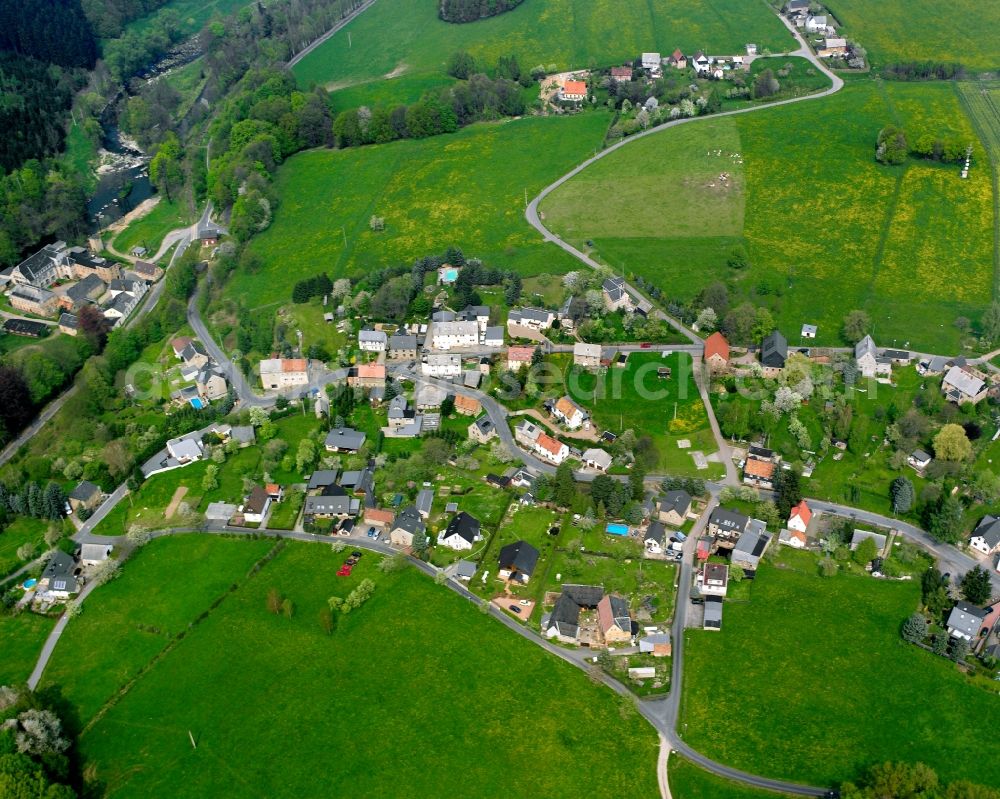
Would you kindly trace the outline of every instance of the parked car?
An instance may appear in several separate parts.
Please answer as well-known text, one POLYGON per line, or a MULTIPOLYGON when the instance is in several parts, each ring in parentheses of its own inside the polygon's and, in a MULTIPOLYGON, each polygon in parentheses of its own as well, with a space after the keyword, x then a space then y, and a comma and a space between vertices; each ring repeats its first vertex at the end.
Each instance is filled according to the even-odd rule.
POLYGON ((336 572, 337 576, 350 576, 352 570, 352 566, 345 564, 336 572))
POLYGON ((652 345, 651 344, 650 342, 644 342, 640 344, 640 348, 643 349, 650 349, 652 345))
POLYGON ((363 556, 363 552, 359 550, 356 550, 351 553, 352 558, 353 557, 359 559, 363 556))
POLYGON ((381 531, 376 530, 373 536, 373 540, 377 541, 380 539, 381 535, 381 531))
POLYGON ((518 605, 512 604, 510 605, 509 606, 509 610, 514 613, 516 614, 520 614, 521 613, 521 609, 518 605))

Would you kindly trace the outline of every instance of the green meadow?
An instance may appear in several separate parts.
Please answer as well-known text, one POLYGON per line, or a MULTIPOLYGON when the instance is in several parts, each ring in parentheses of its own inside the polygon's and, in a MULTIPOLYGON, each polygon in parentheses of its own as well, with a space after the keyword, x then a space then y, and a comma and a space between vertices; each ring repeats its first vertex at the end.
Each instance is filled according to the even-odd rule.
POLYGON ((958 315, 977 319, 992 299, 994 238, 992 175, 985 165, 985 153, 951 83, 920 84, 852 82, 832 97, 725 118, 705 118, 634 142, 593 165, 547 197, 541 209, 550 228, 579 247, 591 241, 597 258, 657 283, 669 297, 688 301, 713 280, 725 280, 733 297, 769 306, 785 333, 791 335, 804 323, 819 324, 819 344, 839 344, 840 319, 850 310, 862 307, 878 320, 878 340, 896 339, 905 346, 937 351, 956 350, 961 334, 952 324, 958 315), (973 144, 976 168, 962 181, 959 167, 912 159, 900 167, 882 167, 873 158, 876 133, 890 122, 903 125, 912 141, 924 133, 961 135, 973 144), (749 251, 751 267, 737 272, 726 265, 728 252, 742 240, 749 251), (600 196, 617 198, 601 211, 600 196))
POLYGON ((0 648, 0 685, 18 685, 26 683, 34 667, 44 643, 55 623, 55 618, 45 617, 28 612, 23 612, 16 616, 0 615, 0 640, 4 644, 0 648))
POLYGON ((865 47, 874 66, 879 67, 894 62, 959 62, 972 71, 996 70, 1000 65, 1000 5, 993 3, 978 3, 973 0, 958 0, 945 6, 926 0, 909 0, 875 4, 867 0, 830 0, 825 5, 846 28, 851 38, 865 47))
POLYGON ((190 224, 190 214, 177 203, 171 202, 162 197, 149 213, 131 223, 114 238, 113 247, 120 253, 129 254, 132 248, 138 245, 146 248, 150 256, 157 252, 166 234, 172 230, 190 224))
POLYGON ((358 276, 368 270, 441 252, 452 244, 494 266, 514 268, 526 275, 570 271, 577 262, 571 256, 544 242, 523 218, 525 200, 595 151, 610 120, 605 114, 593 113, 564 118, 532 118, 471 126, 451 135, 345 150, 316 150, 296 155, 279 169, 275 184, 280 201, 271 227, 254 238, 250 247, 264 265, 259 270, 235 272, 224 290, 229 298, 249 297, 258 306, 289 300, 292 283, 325 270, 331 277, 358 276), (385 231, 372 233, 368 225, 372 214, 385 218, 385 231))
POLYGON ((791 37, 767 6, 755 0, 732 0, 724 5, 702 0, 649 3, 644 0, 592 0, 527 0, 515 10, 470 24, 452 24, 439 20, 435 3, 424 0, 399 0, 377 3, 299 62, 293 69, 301 85, 322 84, 332 91, 366 83, 386 102, 414 100, 414 86, 434 76, 443 76, 449 56, 463 49, 491 68, 501 55, 516 54, 523 69, 554 64, 561 70, 631 61, 643 51, 671 52, 679 46, 686 53, 701 49, 715 53, 742 53, 748 41, 779 52, 793 46, 791 37), (386 85, 400 91, 387 97, 386 85), (390 77, 381 87, 375 84, 390 77))
POLYGON ((631 705, 483 615, 469 603, 412 569, 382 575, 375 556, 367 552, 349 578, 334 576, 346 555, 321 546, 291 543, 253 575, 245 569, 274 543, 186 538, 170 544, 156 541, 140 552, 118 580, 92 595, 82 616, 69 626, 49 676, 78 708, 84 731, 78 742, 89 780, 107 797, 259 795, 280 798, 312 793, 364 797, 449 795, 579 797, 600 773, 602 790, 617 796, 655 796, 656 736, 631 705), (325 632, 318 617, 330 595, 346 596, 365 577, 376 581, 375 593, 360 609, 337 616, 332 633, 325 632), (273 589, 293 603, 292 618, 269 613, 266 598, 273 589), (157 577, 152 598, 150 578, 159 567, 173 579, 157 577), (580 753, 587 752, 588 769, 578 768, 580 753), (387 752, 406 753, 386 763, 387 752))
POLYGON ((953 662, 907 644, 899 637, 899 625, 919 606, 920 582, 898 582, 842 573, 828 579, 818 576, 815 555, 781 549, 774 564, 764 563, 752 585, 749 603, 726 603, 722 632, 688 631, 684 690, 682 722, 685 740, 700 752, 720 762, 758 774, 823 786, 858 777, 868 765, 889 760, 927 763, 946 781, 965 779, 985 785, 1000 784, 1000 764, 989 758, 968 758, 962 754, 978 747, 982 731, 1000 724, 1000 697, 968 681, 953 662), (723 689, 714 681, 698 678, 713 671, 722 662, 747 690, 723 689))
POLYGON ((776 799, 786 795, 753 788, 724 779, 701 769, 677 754, 671 754, 668 762, 667 771, 671 795, 677 799, 776 799))

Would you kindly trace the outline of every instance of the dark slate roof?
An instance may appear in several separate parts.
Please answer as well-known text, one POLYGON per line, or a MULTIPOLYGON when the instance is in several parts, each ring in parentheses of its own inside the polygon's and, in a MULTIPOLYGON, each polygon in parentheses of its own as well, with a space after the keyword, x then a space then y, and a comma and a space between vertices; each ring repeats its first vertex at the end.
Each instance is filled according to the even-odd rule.
POLYGON ((715 509, 710 516, 710 523, 715 525, 727 531, 744 531, 749 521, 749 517, 741 513, 720 507, 715 509))
POLYGON ((269 497, 266 491, 260 486, 255 486, 251 492, 244 506, 244 512, 258 515, 262 513, 269 497))
POLYGON ((83 301, 93 296, 99 296, 104 291, 106 284, 95 274, 90 274, 66 290, 66 295, 75 302, 83 301))
POLYGON ((644 539, 646 541, 655 541, 662 545, 663 545, 666 539, 665 532, 665 528, 662 523, 653 520, 648 527, 644 539))
POLYGON ((393 529, 401 529, 411 534, 415 534, 422 532, 426 529, 422 518, 417 510, 414 506, 408 506, 397 514, 394 522, 393 529))
POLYGON ((489 435, 489 433, 495 430, 495 426, 488 415, 484 415, 479 419, 474 422, 483 435, 489 435))
POLYGON ((982 537, 990 548, 996 547, 1000 542, 1000 517, 990 515, 986 515, 979 523, 972 533, 972 537, 982 537))
POLYGON ((73 592, 77 591, 77 582, 75 574, 76 562, 72 556, 60 550, 56 550, 49 559, 42 574, 42 579, 48 579, 50 588, 54 590, 73 592))
POLYGON ((672 490, 663 495, 660 500, 660 510, 666 512, 672 510, 684 517, 690 508, 692 501, 692 497, 686 491, 680 490, 672 490))
POLYGON ((604 595, 604 591, 603 586, 599 586, 576 584, 564 584, 562 587, 562 595, 567 596, 571 599, 578 605, 584 607, 596 607, 604 595))
POLYGON ((481 526, 479 520, 467 513, 463 511, 452 518, 447 527, 443 537, 446 539, 453 535, 457 535, 471 544, 475 543, 480 534, 481 526))
POLYGON ((500 568, 519 572, 529 576, 532 574, 540 556, 539 551, 523 539, 503 547, 500 551, 498 560, 500 568))
POLYGON ((560 635, 570 638, 576 638, 579 631, 579 624, 580 606, 565 593, 561 593, 549 615, 547 621, 543 626, 547 629, 556 628, 560 635))
POLYGON ((787 341, 780 331, 775 330, 763 341, 760 354, 761 363, 765 366, 775 368, 783 368, 787 359, 788 351, 787 341))
POLYGON ((7 332, 19 335, 39 338, 45 336, 49 331, 49 326, 39 322, 32 321, 21 319, 8 319, 4 321, 3 328, 7 332))
POLYGON ((79 483, 69 494, 69 499, 73 499, 81 501, 88 501, 95 495, 100 493, 101 489, 93 483, 85 480, 79 483))
POLYGON ((310 477, 307 487, 308 490, 314 490, 320 488, 325 488, 336 483, 338 474, 338 470, 334 469, 332 470, 316 470, 310 477))

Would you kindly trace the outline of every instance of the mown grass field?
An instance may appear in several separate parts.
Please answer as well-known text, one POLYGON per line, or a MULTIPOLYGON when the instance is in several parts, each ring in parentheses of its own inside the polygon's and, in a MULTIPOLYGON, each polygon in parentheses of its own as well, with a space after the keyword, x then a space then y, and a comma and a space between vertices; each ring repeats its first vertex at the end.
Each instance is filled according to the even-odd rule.
POLYGON ((0 615, 0 640, 4 644, 0 649, 0 685, 19 685, 26 682, 34 667, 44 643, 55 623, 55 618, 44 617, 28 612, 24 612, 17 616, 0 615))
POLYGON ((916 609, 920 598, 919 582, 876 581, 867 576, 840 574, 829 579, 817 576, 815 555, 782 551, 776 565, 766 564, 758 571, 749 604, 726 604, 722 633, 688 631, 686 671, 691 675, 708 674, 722 662, 749 692, 695 677, 685 680, 682 714, 686 740, 699 751, 719 761, 759 774, 825 786, 856 777, 870 764, 890 760, 927 763, 946 781, 965 779, 988 785, 1000 784, 1000 765, 991 759, 962 757, 980 741, 980 731, 1000 724, 1000 697, 968 683, 954 663, 902 642, 898 626, 916 609))
POLYGON ((48 523, 42 520, 26 517, 15 517, 4 527, 0 531, 0 578, 14 571, 27 561, 17 556, 17 551, 23 544, 31 544, 35 546, 36 556, 45 551, 44 537, 48 523))
POLYGON ((757 789, 723 779, 701 769, 677 754, 672 754, 668 762, 667 771, 671 794, 676 799, 777 799, 785 795, 757 789))
POLYGON ((792 46, 792 39, 775 15, 763 4, 752 0, 736 0, 721 6, 706 0, 652 4, 641 0, 583 2, 579 0, 527 0, 515 10, 470 24, 449 24, 438 19, 436 5, 422 0, 398 0, 376 4, 297 64, 294 71, 302 85, 322 84, 333 90, 366 83, 386 102, 412 100, 414 83, 443 75, 448 60, 455 51, 466 50, 491 69, 501 55, 516 54, 523 69, 554 64, 561 70, 631 61, 643 51, 672 52, 676 46, 690 53, 700 48, 712 53, 742 53, 748 41, 779 52, 792 46), (378 88, 373 82, 392 75, 392 80, 378 88))
POLYGON ((114 238, 113 247, 120 253, 129 254, 132 248, 138 245, 145 247, 151 256, 157 252, 166 234, 172 230, 190 224, 192 220, 187 211, 178 203, 168 201, 164 196, 149 213, 131 223, 114 238))
POLYGON ((597 113, 565 118, 531 118, 469 127, 456 134, 341 151, 312 151, 295 156, 279 169, 275 184, 280 201, 272 227, 255 237, 250 247, 264 264, 257 272, 235 272, 224 290, 227 298, 250 298, 255 307, 289 300, 294 281, 325 271, 332 277, 358 276, 366 270, 442 252, 452 244, 492 265, 517 269, 525 274, 569 271, 578 262, 552 245, 546 245, 523 218, 525 200, 592 153, 601 140, 610 118, 597 113), (383 216, 386 230, 377 234, 368 228, 371 215, 383 216))
MULTIPOLYGON (((627 703, 476 611, 471 605, 411 569, 385 576, 377 572, 377 558, 367 553, 348 579, 333 575, 345 556, 325 547, 293 543, 212 610, 80 738, 80 750, 94 781, 103 784, 107 797, 164 795, 194 797, 248 794, 281 797, 347 792, 358 797, 400 795, 428 796, 457 795, 577 797, 592 783, 592 770, 577 768, 581 751, 602 777, 602 789, 619 796, 655 795, 656 735, 627 703), (330 594, 346 595, 363 577, 376 580, 376 593, 362 608, 339 618, 332 636, 323 632, 317 616, 330 594), (292 619, 268 613, 265 597, 273 587, 296 605, 292 619), (199 745, 193 750, 188 730, 199 745)), ((79 661, 81 680, 90 678, 86 666, 96 642, 108 641, 105 650, 120 647, 113 633, 142 616, 149 583, 133 577, 143 558, 156 556, 153 542, 112 586, 92 595, 85 615, 105 616, 87 639, 79 634, 57 655, 67 667, 79 661), (111 601, 134 605, 130 612, 111 615, 111 601)), ((204 590, 205 577, 186 575, 162 590, 185 588, 207 611, 214 592, 204 590)), ((156 623, 172 631, 188 625, 187 611, 169 613, 156 623)), ((131 651, 123 657, 138 664, 149 659, 131 651)), ((241 543, 212 541, 212 547, 241 547, 241 543)), ((117 685, 101 677, 105 694, 117 685)))
POLYGON ((973 72, 1000 68, 1000 41, 997 31, 1000 26, 1000 6, 994 3, 980 4, 972 0, 958 0, 945 8, 928 0, 873 4, 867 0, 830 0, 826 6, 848 29, 850 36, 865 47, 873 65, 877 67, 896 62, 960 62, 973 72))
POLYGON ((597 428, 619 434, 631 428, 637 437, 650 436, 659 452, 659 469, 668 474, 696 476, 708 479, 721 473, 722 465, 710 463, 708 469, 698 471, 690 452, 700 450, 708 456, 717 450, 705 410, 694 382, 690 356, 678 352, 663 358, 660 352, 637 352, 630 355, 625 368, 611 368, 599 376, 589 372, 571 372, 567 380, 568 393, 591 413, 597 428), (658 379, 657 372, 658 367, 668 367, 673 371, 670 379, 658 379), (685 438, 691 442, 691 448, 681 450, 676 444, 685 438))
POLYGON ((896 339, 900 346, 943 352, 957 349, 961 334, 952 324, 959 315, 977 319, 990 303, 994 278, 993 178, 983 162, 985 153, 951 83, 921 84, 864 82, 851 82, 834 97, 722 119, 708 119, 668 130, 625 147, 581 173, 548 197, 541 207, 551 228, 578 246, 592 238, 598 258, 657 282, 669 296, 687 300, 713 280, 725 280, 734 299, 748 298, 770 307, 783 331, 792 337, 803 323, 819 324, 818 344, 840 344, 840 322, 847 311, 862 307, 878 320, 876 335, 880 343, 896 339), (886 168, 873 159, 876 132, 894 121, 904 127, 912 141, 925 133, 967 137, 980 167, 962 181, 959 167, 911 159, 905 166, 886 168), (602 215, 593 209, 596 198, 627 196, 638 173, 661 191, 645 193, 641 210, 634 203, 605 203, 602 215), (742 235, 753 265, 739 272, 726 267, 726 255, 742 235), (744 163, 716 156, 717 172, 708 153, 738 151, 744 163), (725 171, 736 190, 719 191, 719 176, 725 171))

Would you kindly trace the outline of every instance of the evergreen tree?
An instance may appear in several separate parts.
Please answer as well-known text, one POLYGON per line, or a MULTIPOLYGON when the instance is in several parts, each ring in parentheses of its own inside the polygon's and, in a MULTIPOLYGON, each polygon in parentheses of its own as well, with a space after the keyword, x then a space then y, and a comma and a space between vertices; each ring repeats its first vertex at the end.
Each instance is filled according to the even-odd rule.
POLYGON ((961 582, 961 591, 966 600, 975 605, 983 605, 990 599, 992 592, 991 580, 988 572, 978 565, 965 574, 961 582))
POLYGON ((914 488, 912 482, 905 477, 901 476, 893 480, 890 489, 890 495, 894 512, 899 513, 907 513, 912 507, 915 496, 914 488))
POLYGON ((902 637, 907 641, 911 643, 921 643, 926 636, 928 631, 927 622, 921 613, 914 613, 904 622, 901 633, 902 637))
POLYGON ((568 462, 563 462, 557 469, 554 482, 554 498, 557 504, 564 508, 571 508, 577 493, 572 468, 568 462))
POLYGON ((795 469, 786 470, 779 469, 775 477, 775 503, 781 517, 787 519, 793 507, 801 501, 802 497, 799 474, 795 469))
POLYGON ((65 513, 66 496, 61 487, 57 483, 51 482, 47 485, 44 494, 44 507, 45 511, 44 516, 49 519, 56 520, 61 519, 65 513))

